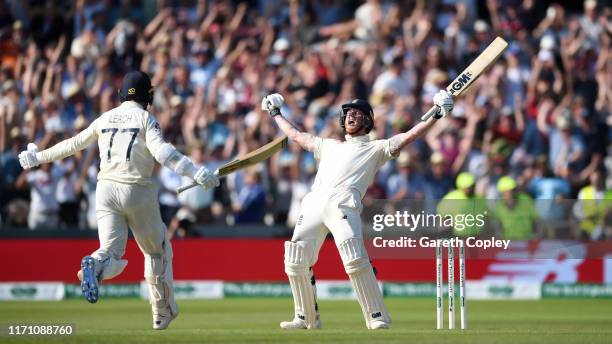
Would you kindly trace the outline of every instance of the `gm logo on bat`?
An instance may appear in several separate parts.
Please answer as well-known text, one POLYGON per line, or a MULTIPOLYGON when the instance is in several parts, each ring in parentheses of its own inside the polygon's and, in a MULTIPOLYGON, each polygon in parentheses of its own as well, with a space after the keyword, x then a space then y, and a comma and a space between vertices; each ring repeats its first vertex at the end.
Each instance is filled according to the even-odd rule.
POLYGON ((472 74, 469 71, 464 73, 456 79, 456 81, 452 83, 450 92, 454 95, 456 92, 460 91, 463 87, 469 83, 472 78, 472 74))

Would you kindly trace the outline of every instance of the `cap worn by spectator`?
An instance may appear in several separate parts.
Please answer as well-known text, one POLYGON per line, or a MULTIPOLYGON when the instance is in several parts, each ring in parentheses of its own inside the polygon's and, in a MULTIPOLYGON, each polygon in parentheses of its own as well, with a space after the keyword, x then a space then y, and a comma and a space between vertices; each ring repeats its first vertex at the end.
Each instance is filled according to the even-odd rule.
POLYGON ((182 98, 178 95, 173 95, 170 99, 170 106, 174 108, 177 107, 182 104, 182 98))
POLYGON ((85 44, 81 38, 77 37, 72 42, 70 49, 70 54, 74 57, 78 59, 84 57, 85 53, 85 44))
POLYGON ((540 43, 540 49, 550 51, 555 49, 556 45, 554 37, 550 35, 544 35, 541 40, 540 43))
POLYGON ((410 154, 407 152, 402 152, 398 158, 397 162, 399 167, 409 167, 411 162, 410 154))
POLYGON ((447 73, 446 73, 441 70, 437 68, 434 68, 429 71, 426 76, 426 83, 430 83, 436 85, 442 84, 446 81, 448 77, 447 73))
POLYGON ((175 218, 176 217, 178 221, 189 221, 187 222, 195 223, 197 219, 195 214, 190 210, 186 208, 180 208, 176 214, 175 218))
POLYGON ((284 51, 288 51, 290 48, 290 43, 288 39, 283 37, 279 38, 274 42, 273 47, 274 51, 280 52, 284 51))
POLYGON ((443 154, 438 151, 436 151, 431 155, 430 162, 432 165, 444 163, 445 161, 443 154))
POLYGON ((502 176, 504 177, 500 178, 497 184, 497 188, 500 193, 510 191, 515 189, 517 185, 516 181, 512 178, 508 176, 502 176))
POLYGON ((509 116, 513 114, 513 111, 511 107, 507 105, 504 105, 500 111, 500 114, 503 116, 509 116))
POLYGON ((467 172, 461 172, 457 177, 456 181, 456 185, 457 189, 466 189, 472 187, 475 183, 475 179, 474 177, 471 173, 467 172))
POLYGON ((77 82, 73 82, 65 89, 64 94, 64 99, 68 100, 80 94, 81 90, 81 88, 77 82))
POLYGON ((6 80, 2 85, 2 93, 5 94, 10 91, 15 90, 17 90, 17 86, 15 81, 13 80, 6 80))
POLYGON ((483 20, 477 20, 474 24, 474 31, 477 33, 483 33, 489 31, 489 25, 483 20))
POLYGON ((35 118, 35 114, 33 110, 32 109, 28 109, 24 114, 24 116, 23 118, 25 123, 29 123, 30 122, 35 118))
POLYGON ((596 8, 597 6, 597 1, 595 0, 587 0, 585 1, 584 2, 584 6, 585 10, 592 10, 596 8))
POLYGON ((75 120, 74 122, 74 126, 75 130, 80 131, 84 129, 88 126, 89 123, 88 122, 83 115, 79 115, 75 120))
POLYGON ((560 130, 565 130, 570 128, 571 124, 569 119, 564 116, 559 116, 555 119, 555 123, 556 127, 560 130))
POLYGON ((18 127, 13 127, 10 131, 10 137, 13 141, 21 136, 21 133, 18 127))

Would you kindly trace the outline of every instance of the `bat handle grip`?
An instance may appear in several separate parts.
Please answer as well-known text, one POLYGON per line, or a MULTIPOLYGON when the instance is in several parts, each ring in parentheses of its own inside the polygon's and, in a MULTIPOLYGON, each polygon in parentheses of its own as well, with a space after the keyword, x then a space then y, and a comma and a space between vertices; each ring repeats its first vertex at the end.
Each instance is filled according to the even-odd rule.
POLYGON ((438 112, 440 109, 437 105, 433 105, 421 118, 422 121, 426 121, 427 120, 438 112))
MULTIPOLYGON (((189 184, 180 186, 176 190, 177 194, 179 194, 194 187, 198 186, 198 185, 195 181, 189 184)), ((219 176, 219 171, 218 169, 214 171, 215 176, 219 176)))
POLYGON ((177 188, 176 190, 177 194, 179 194, 198 185, 196 182, 192 182, 191 184, 183 185, 177 188))

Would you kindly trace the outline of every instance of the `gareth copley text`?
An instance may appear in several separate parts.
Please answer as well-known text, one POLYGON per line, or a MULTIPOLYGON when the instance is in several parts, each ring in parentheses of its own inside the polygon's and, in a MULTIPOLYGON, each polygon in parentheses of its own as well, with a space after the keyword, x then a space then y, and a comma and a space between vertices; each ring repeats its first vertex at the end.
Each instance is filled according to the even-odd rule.
POLYGON ((414 238, 403 237, 391 239, 385 239, 381 237, 374 237, 372 241, 373 246, 379 248, 434 248, 438 246, 445 247, 460 247, 464 246, 470 248, 479 248, 485 250, 491 248, 502 248, 507 250, 511 240, 498 239, 494 237, 484 239, 479 239, 474 237, 470 237, 463 239, 458 238, 442 239, 433 239, 428 237, 414 238))

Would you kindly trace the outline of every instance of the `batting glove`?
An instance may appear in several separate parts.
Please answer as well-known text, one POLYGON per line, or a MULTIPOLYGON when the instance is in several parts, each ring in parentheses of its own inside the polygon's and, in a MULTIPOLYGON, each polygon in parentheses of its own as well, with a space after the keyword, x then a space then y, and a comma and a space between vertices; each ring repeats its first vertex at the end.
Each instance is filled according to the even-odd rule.
POLYGON ((37 156, 38 151, 38 147, 33 143, 29 143, 26 151, 22 151, 18 156, 20 164, 24 170, 33 168, 40 165, 40 162, 37 156))
POLYGON ((277 93, 274 93, 263 98, 261 106, 262 110, 269 112, 271 116, 280 115, 280 109, 284 103, 284 99, 283 96, 277 93))
POLYGON ((210 172, 207 168, 203 167, 197 170, 193 177, 194 181, 205 189, 208 189, 219 186, 220 184, 218 177, 215 173, 210 172))
POLYGON ((434 118, 439 119, 447 116, 452 110, 454 105, 452 96, 447 90, 441 90, 433 96, 433 103, 439 107, 440 109, 436 115, 434 115, 434 118))

